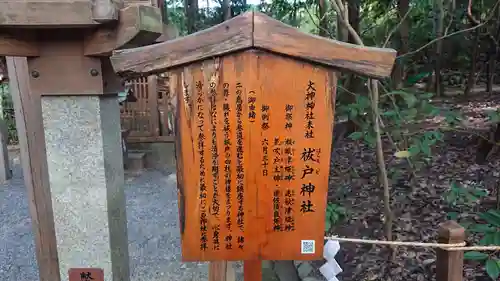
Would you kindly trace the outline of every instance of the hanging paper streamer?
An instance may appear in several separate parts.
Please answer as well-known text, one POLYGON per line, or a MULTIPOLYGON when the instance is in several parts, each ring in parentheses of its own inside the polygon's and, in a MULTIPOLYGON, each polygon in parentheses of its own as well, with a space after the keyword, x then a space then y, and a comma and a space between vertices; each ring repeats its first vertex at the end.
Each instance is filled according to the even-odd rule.
POLYGON ((336 276, 343 271, 342 269, 335 259, 335 256, 340 249, 340 245, 338 241, 330 240, 324 246, 323 256, 328 261, 319 269, 323 276, 329 281, 339 281, 336 276))

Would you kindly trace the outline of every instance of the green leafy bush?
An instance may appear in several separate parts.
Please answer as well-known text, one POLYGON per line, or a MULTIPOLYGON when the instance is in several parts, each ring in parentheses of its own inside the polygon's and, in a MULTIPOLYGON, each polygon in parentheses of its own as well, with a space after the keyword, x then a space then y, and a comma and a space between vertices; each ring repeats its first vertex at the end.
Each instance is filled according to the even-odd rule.
POLYGON ((329 232, 333 226, 337 224, 346 218, 347 214, 347 212, 345 208, 337 204, 329 202, 327 205, 325 223, 325 232, 329 232))
MULTIPOLYGON (((482 197, 483 198, 489 193, 478 185, 474 185, 465 187, 455 182, 453 182, 445 197, 447 203, 456 208, 464 207, 467 213, 475 215, 479 218, 478 222, 468 220, 468 219, 460 221, 461 225, 470 232, 480 236, 481 238, 478 244, 482 246, 496 245, 500 247, 500 211, 495 209, 490 209, 484 212, 471 212, 475 206, 480 206, 482 197)), ((489 277, 493 280, 497 280, 500 276, 500 260, 496 252, 487 252, 469 251, 464 254, 465 259, 484 263, 484 267, 489 277)), ((457 212, 448 212, 449 219, 459 220, 461 215, 457 212)))

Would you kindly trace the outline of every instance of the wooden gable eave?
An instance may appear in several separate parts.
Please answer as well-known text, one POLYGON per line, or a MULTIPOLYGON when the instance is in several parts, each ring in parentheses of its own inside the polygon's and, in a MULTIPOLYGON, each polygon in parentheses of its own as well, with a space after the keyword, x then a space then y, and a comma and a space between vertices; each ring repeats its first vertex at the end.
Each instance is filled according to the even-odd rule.
POLYGON ((337 41, 305 33, 259 12, 250 11, 213 27, 184 37, 151 46, 115 51, 111 59, 115 71, 123 75, 151 74, 161 72, 177 66, 187 64, 205 59, 251 48, 258 48, 266 51, 360 74, 368 77, 381 78, 390 76, 395 61, 396 51, 392 49, 385 49, 361 46, 337 41))
POLYGON ((207 29, 189 35, 153 45, 136 48, 113 51, 113 55, 110 59, 116 72, 123 75, 130 75, 159 73, 173 67, 212 57, 247 49, 252 47, 253 12, 248 12, 244 14, 207 29))
POLYGON ((163 26, 161 22, 161 14, 158 8, 146 5, 131 5, 119 10, 120 17, 127 20, 121 21, 116 25, 104 26, 100 29, 91 33, 85 38, 84 45, 84 54, 88 56, 107 56, 111 55, 112 51, 119 48, 124 48, 128 46, 143 46, 142 42, 154 42, 163 32, 163 26))
POLYGON ((22 32, 18 32, 14 29, 8 29, 0 29, 0 56, 18 56, 33 57, 39 55, 39 50, 37 41, 35 39, 35 32, 28 30, 23 30, 22 32))
POLYGON ((383 78, 391 75, 397 52, 392 49, 361 46, 334 40, 306 33, 272 18, 260 12, 254 12, 254 30, 253 35, 254 47, 275 53, 296 58, 347 71, 374 78, 383 78))

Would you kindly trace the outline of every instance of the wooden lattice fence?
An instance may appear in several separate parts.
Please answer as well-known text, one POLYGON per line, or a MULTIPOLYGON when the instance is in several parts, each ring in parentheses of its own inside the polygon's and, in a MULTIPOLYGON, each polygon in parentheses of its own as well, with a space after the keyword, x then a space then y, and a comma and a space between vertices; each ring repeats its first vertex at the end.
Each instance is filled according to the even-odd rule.
POLYGON ((164 75, 153 76, 137 78, 129 81, 134 95, 138 100, 134 102, 124 102, 121 108, 121 120, 122 128, 130 131, 128 142, 169 142, 173 141, 175 123, 173 119, 171 98, 168 89, 168 77, 164 75))

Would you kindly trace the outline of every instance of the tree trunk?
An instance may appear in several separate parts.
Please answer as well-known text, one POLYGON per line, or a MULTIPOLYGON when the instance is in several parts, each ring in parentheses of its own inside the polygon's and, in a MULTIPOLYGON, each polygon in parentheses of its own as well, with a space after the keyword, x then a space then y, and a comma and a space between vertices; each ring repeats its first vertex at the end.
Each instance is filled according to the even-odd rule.
MULTIPOLYGON (((442 80, 441 82, 442 56, 443 42, 445 39, 437 41, 436 46, 434 64, 435 79, 434 84, 434 89, 437 96, 441 96, 443 91, 442 80)), ((436 38, 442 37, 444 32, 444 0, 435 0, 436 16, 436 38)))
POLYGON ((162 18, 163 25, 164 24, 168 24, 168 19, 167 6, 166 1, 162 0, 157 0, 157 6, 160 10, 162 18))
POLYGON ((292 4, 292 10, 290 12, 291 16, 290 17, 290 24, 295 27, 298 27, 299 25, 299 23, 297 19, 298 5, 296 0, 294 0, 292 4))
POLYGON ((190 34, 196 32, 197 17, 198 11, 198 0, 185 0, 185 10, 187 22, 187 28, 188 34, 190 34))
POLYGON ((475 38, 473 44, 473 48, 471 54, 471 66, 470 71, 468 77, 466 86, 464 90, 464 96, 467 97, 474 87, 475 86, 476 78, 477 61, 479 49, 480 37, 480 32, 476 28, 475 33, 475 38))
MULTIPOLYGON (((359 30, 360 24, 360 0, 346 0, 350 2, 348 2, 348 19, 350 24, 357 34, 360 34, 359 30)), ((363 80, 358 75, 350 74, 348 80, 348 85, 347 87, 350 92, 354 93, 359 94, 365 89, 365 85, 363 84, 363 80)), ((348 36, 348 42, 353 44, 357 44, 355 38, 350 33, 348 36)), ((352 94, 348 96, 354 97, 352 94)))
MULTIPOLYGON (((399 29, 398 56, 407 53, 409 50, 409 22, 407 17, 405 17, 408 12, 409 8, 409 0, 398 0, 398 18, 401 23, 399 29)), ((396 63, 392 75, 393 82, 393 86, 395 89, 399 89, 403 87, 403 81, 405 74, 405 69, 404 62, 400 60, 396 60, 396 63)))
POLYGON ((494 40, 490 40, 490 47, 488 53, 487 77, 487 81, 486 90, 489 95, 493 92, 494 76, 494 75, 496 71, 496 62, 498 55, 498 50, 497 45, 500 38, 500 10, 498 7, 497 10, 497 26, 496 28, 494 40))
POLYGON ((4 81, 3 80, 8 78, 7 68, 6 65, 6 61, 4 56, 0 56, 0 82, 4 81))
MULTIPOLYGON (((350 24, 355 31, 359 34, 360 18, 360 0, 348 0, 348 19, 350 24)), ((355 40, 351 34, 349 34, 348 37, 348 42, 351 43, 355 44, 355 40)))
POLYGON ((319 33, 318 31, 319 36, 326 37, 328 37, 328 22, 326 17, 326 13, 327 9, 326 2, 325 0, 318 0, 318 12, 320 21, 319 22, 319 33))
POLYGON ((225 21, 231 18, 231 14, 230 1, 228 0, 223 0, 222 5, 223 18, 224 20, 225 21))
MULTIPOLYGON (((337 25, 337 40, 345 42, 349 41, 348 40, 348 30, 346 26, 342 24, 342 22, 341 18, 337 15, 337 19, 336 17, 337 22, 336 27, 337 25)), ((342 1, 342 0, 341 1, 343 4, 344 9, 346 12, 344 16, 347 20, 349 20, 348 13, 348 2, 347 4, 346 0, 342 1)))

